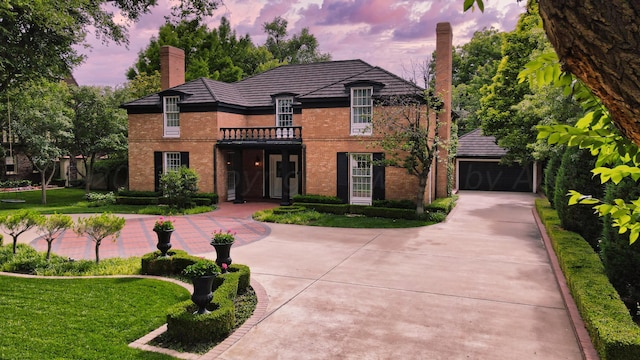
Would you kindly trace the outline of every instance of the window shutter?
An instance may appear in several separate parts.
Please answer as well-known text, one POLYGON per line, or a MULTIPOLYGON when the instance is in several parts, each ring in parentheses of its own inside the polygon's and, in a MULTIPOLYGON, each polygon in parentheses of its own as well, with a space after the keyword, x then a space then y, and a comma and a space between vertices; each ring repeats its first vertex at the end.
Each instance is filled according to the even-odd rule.
POLYGON ((180 152, 180 161, 181 161, 180 165, 189 168, 189 152, 180 152))
POLYGON ((163 172, 163 156, 162 152, 154 152, 154 181, 155 191, 160 191, 160 178, 163 172))
MULTIPOLYGON (((373 200, 385 200, 385 166, 379 165, 374 164, 373 169, 373 200)), ((384 159, 384 153, 373 153, 373 161, 379 161, 384 159)))
POLYGON ((345 203, 349 203, 349 160, 348 153, 344 152, 338 152, 337 155, 337 197, 341 199, 345 203))

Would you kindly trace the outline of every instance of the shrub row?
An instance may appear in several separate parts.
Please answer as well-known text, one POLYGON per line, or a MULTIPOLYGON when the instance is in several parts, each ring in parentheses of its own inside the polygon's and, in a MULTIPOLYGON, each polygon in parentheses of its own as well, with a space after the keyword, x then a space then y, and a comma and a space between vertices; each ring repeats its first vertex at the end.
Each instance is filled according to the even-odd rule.
POLYGON ((570 290, 591 337, 593 343, 601 358, 609 360, 623 360, 640 359, 640 329, 632 320, 627 309, 606 276, 604 268, 600 259, 589 244, 578 234, 562 229, 557 212, 551 208, 548 200, 536 199, 536 208, 549 236, 570 290))
POLYGON ((337 197, 332 196, 318 195, 310 194, 304 195, 298 194, 293 196, 293 202, 309 203, 330 204, 344 204, 343 200, 337 197))
POLYGON ((222 340, 230 333, 235 324, 235 309, 233 301, 237 295, 243 292, 249 286, 250 278, 250 271, 248 266, 233 264, 229 267, 230 272, 215 278, 213 298, 209 308, 210 313, 199 315, 193 313, 198 309, 190 299, 171 307, 167 316, 167 334, 170 338, 185 344, 190 344, 222 340))
POLYGON ((446 214, 450 213, 453 209, 455 205, 457 199, 457 195, 445 198, 440 198, 436 199, 429 204, 425 206, 425 210, 432 212, 436 211, 438 212, 442 212, 446 214))
MULTIPOLYGON (((161 196, 160 193, 154 192, 120 190, 116 199, 116 203, 123 205, 152 205, 167 204, 167 199, 161 196)), ((198 193, 192 198, 193 206, 208 206, 218 203, 218 195, 214 193, 198 193)))
POLYGON ((27 187, 32 185, 32 182, 29 180, 8 180, 4 181, 0 181, 0 188, 12 188, 27 187))
POLYGON ((438 211, 430 211, 426 210, 424 214, 420 217, 416 214, 415 209, 391 208, 371 206, 344 204, 333 204, 311 203, 295 203, 295 205, 300 206, 323 213, 327 213, 339 215, 354 214, 364 215, 370 217, 378 217, 394 219, 421 220, 437 222, 443 221, 446 217, 446 213, 438 211))
MULTIPOLYGON (((197 306, 190 300, 179 303, 170 308, 167 317, 167 335, 172 339, 185 344, 192 344, 204 342, 221 340, 228 335, 235 325, 235 307, 233 301, 237 294, 242 294, 250 285, 250 270, 248 266, 233 263, 229 268, 229 272, 216 278, 213 287, 215 289, 212 301, 208 308, 210 314, 196 315, 197 306)), ((160 251, 145 254, 142 258, 142 274, 165 276, 173 276, 181 274, 186 267, 202 259, 199 257, 193 256, 182 250, 170 250, 167 257, 160 257, 160 251)))
POLYGON ((162 196, 161 192, 149 191, 138 191, 122 189, 117 192, 118 197, 119 196, 126 197, 154 197, 156 198, 162 196))
POLYGON ((146 275, 168 276, 181 274, 186 267, 201 259, 201 258, 188 254, 185 250, 169 250, 166 257, 161 257, 161 252, 158 250, 144 255, 141 260, 141 274, 146 275))

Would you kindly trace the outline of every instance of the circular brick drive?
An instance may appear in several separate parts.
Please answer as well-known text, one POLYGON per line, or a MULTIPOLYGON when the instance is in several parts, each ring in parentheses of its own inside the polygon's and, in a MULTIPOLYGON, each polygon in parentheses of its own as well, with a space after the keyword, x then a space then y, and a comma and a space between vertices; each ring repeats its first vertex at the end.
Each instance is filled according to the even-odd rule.
MULTIPOLYGON (((209 213, 194 215, 174 216, 170 217, 174 224, 175 230, 171 238, 172 250, 180 249, 192 254, 208 253, 214 250, 210 243, 211 234, 215 230, 230 231, 236 233, 235 247, 244 245, 261 239, 270 234, 270 228, 264 224, 251 219, 251 214, 257 210, 275 207, 278 204, 270 203, 234 204, 225 203, 217 210, 209 213)), ((117 257, 123 257, 140 256, 156 250, 157 237, 152 229, 157 217, 144 216, 128 218, 120 235, 115 242, 107 239, 102 241, 99 251, 101 259, 117 257)), ((76 259, 95 259, 95 243, 85 235, 80 236, 68 229, 52 243, 52 252, 59 255, 76 259)), ((46 251, 47 246, 46 242, 41 236, 31 241, 31 246, 40 251, 46 251)), ((91 215, 79 215, 82 217, 91 215)))

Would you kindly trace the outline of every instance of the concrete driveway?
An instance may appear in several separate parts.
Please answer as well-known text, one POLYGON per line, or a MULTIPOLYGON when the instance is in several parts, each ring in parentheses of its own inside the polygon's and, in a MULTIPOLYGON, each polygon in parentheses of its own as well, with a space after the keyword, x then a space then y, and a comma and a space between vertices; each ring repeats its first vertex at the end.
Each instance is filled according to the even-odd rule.
POLYGON ((582 355, 532 213, 534 194, 522 193, 483 192, 461 192, 457 206, 446 222, 434 226, 410 229, 342 229, 270 224, 271 232, 265 239, 232 249, 233 261, 251 266, 252 277, 262 285, 268 297, 265 315, 243 335, 226 341, 214 352, 219 359, 569 359, 582 359, 582 355))

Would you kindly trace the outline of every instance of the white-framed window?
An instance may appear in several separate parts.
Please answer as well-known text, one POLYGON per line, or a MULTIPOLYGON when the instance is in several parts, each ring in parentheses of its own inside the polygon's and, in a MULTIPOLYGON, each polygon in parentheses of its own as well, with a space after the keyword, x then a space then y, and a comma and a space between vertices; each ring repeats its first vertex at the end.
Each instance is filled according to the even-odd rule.
POLYGON ((5 159, 5 170, 6 175, 13 175, 17 174, 17 156, 7 156, 5 159))
POLYGON ((373 189, 373 173, 372 154, 368 153, 354 153, 350 155, 350 194, 351 204, 366 205, 372 205, 373 189))
POLYGON ((164 137, 180 137, 180 113, 178 104, 179 96, 163 96, 164 133, 164 137))
POLYGON ((373 87, 355 87, 351 89, 351 135, 370 135, 372 132, 371 124, 373 111, 373 103, 372 99, 373 87))
POLYGON ((293 126, 293 97, 280 97, 276 99, 276 127, 288 127, 293 126))
POLYGON ((165 152, 164 155, 164 173, 166 173, 172 171, 178 171, 182 165, 181 160, 181 153, 179 152, 165 152))

